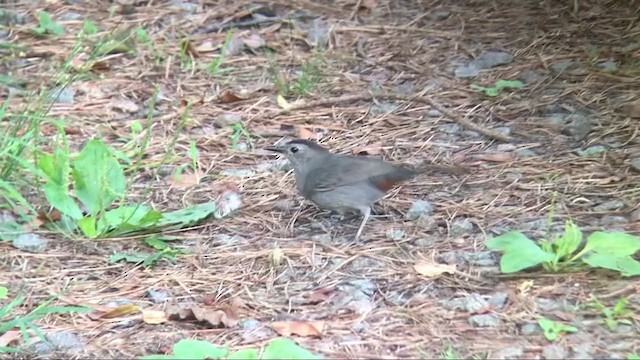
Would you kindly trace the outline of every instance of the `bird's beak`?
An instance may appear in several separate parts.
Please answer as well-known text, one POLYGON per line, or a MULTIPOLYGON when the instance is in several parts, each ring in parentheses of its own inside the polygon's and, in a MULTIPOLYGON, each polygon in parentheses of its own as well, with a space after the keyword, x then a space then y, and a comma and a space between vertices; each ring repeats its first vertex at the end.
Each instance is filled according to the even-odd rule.
POLYGON ((281 146, 269 146, 265 147, 265 150, 279 153, 283 153, 285 152, 285 148, 281 146))

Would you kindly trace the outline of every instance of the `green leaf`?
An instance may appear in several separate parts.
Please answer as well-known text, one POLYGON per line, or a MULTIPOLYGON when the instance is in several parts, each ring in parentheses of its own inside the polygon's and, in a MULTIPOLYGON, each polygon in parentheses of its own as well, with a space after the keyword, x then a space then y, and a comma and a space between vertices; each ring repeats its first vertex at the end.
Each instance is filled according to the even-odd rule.
POLYGON ((146 229, 155 225, 162 219, 162 213, 143 205, 130 205, 128 206, 124 206, 108 211, 104 215, 107 227, 106 229, 100 226, 98 227, 99 233, 105 233, 111 231, 120 234, 130 231, 138 231, 146 229))
POLYGON ((0 286, 0 300, 1 300, 7 297, 8 293, 8 289, 6 287, 2 286, 0 286))
POLYGON ((11 241, 15 239, 20 234, 24 233, 24 229, 23 226, 14 221, 9 221, 5 222, 0 222, 0 241, 11 241))
POLYGON ((0 353, 18 353, 20 350, 16 348, 12 347, 4 346, 0 346, 0 353))
POLYGON ((545 336, 549 341, 554 341, 562 334, 568 332, 576 332, 577 328, 557 322, 544 318, 540 318, 538 321, 539 326, 542 328, 545 336))
POLYGON ((95 239, 98 235, 97 229, 96 226, 96 221, 95 217, 91 216, 87 216, 77 221, 78 227, 80 228, 84 235, 92 239, 95 239))
POLYGON ((185 339, 181 340, 173 346, 173 351, 175 356, 180 359, 220 359, 228 355, 228 350, 218 347, 206 341, 198 340, 192 340, 185 339))
POLYGON ((145 239, 145 243, 149 246, 150 246, 157 250, 163 250, 169 248, 169 247, 164 241, 157 237, 150 237, 145 239))
POLYGON ((321 359, 323 358, 299 346, 291 340, 286 338, 279 338, 270 342, 265 348, 261 359, 265 360, 286 359, 321 359))
POLYGON ((135 120, 132 124, 131 122, 130 128, 132 132, 132 133, 137 134, 141 132, 142 132, 143 128, 140 122, 136 121, 135 120))
POLYGON ((492 97, 495 97, 499 95, 499 89, 495 87, 489 87, 484 90, 485 95, 492 97))
POLYGON ((496 81, 495 86, 497 89, 510 88, 520 88, 524 86, 524 83, 520 81, 516 80, 500 80, 496 81))
POLYGON ((500 262, 502 273, 511 273, 535 266, 541 263, 555 260, 554 255, 544 251, 535 243, 520 232, 512 231, 491 239, 486 242, 487 248, 504 252, 500 262))
POLYGON ((88 35, 93 35, 97 33, 98 32, 98 28, 96 26, 92 21, 88 20, 85 20, 83 24, 83 32, 88 35))
POLYGON ((556 254, 558 258, 563 258, 572 254, 576 251, 582 240, 582 233, 578 226, 571 221, 567 221, 565 225, 565 230, 564 235, 556 240, 557 252, 556 254))
POLYGON ((628 277, 629 276, 635 276, 640 275, 640 263, 631 256, 617 256, 607 253, 593 252, 583 257, 582 260, 586 263, 594 267, 604 268, 620 272, 622 276, 628 277))
POLYGON ((130 263, 139 263, 145 261, 149 256, 149 254, 141 253, 115 253, 117 254, 112 254, 109 259, 109 264, 112 264, 123 260, 130 263))
POLYGON ((126 181, 122 168, 113 154, 100 140, 91 140, 82 150, 73 165, 73 170, 74 188, 77 198, 90 210, 91 214, 95 216, 112 204, 115 199, 124 196, 126 185, 126 181))
POLYGON ((640 354, 630 354, 627 356, 627 360, 640 360, 640 354))
POLYGON ((598 231, 593 233, 587 238, 587 242, 583 251, 582 252, 594 251, 600 253, 605 253, 620 257, 633 255, 640 250, 640 237, 621 232, 602 232, 598 231))
MULTIPOLYGON (((54 22, 48 12, 43 11, 38 12, 38 18, 40 26, 43 30, 47 31, 50 33, 57 35, 64 35, 64 28, 60 25, 54 22)), ((43 33, 41 29, 36 29, 38 32, 43 33)))
POLYGON ((80 220, 83 216, 82 211, 74 200, 69 194, 67 186, 48 181, 44 186, 45 197, 52 206, 63 214, 68 216, 76 220, 80 220))
POLYGON ((229 355, 226 359, 229 360, 244 360, 242 359, 251 360, 258 359, 258 353, 257 349, 249 348, 245 349, 239 350, 229 355))
POLYGON ((164 214, 163 218, 158 224, 164 226, 169 225, 174 225, 187 226, 199 221, 209 216, 216 210, 216 206, 214 202, 200 204, 183 209, 164 214))

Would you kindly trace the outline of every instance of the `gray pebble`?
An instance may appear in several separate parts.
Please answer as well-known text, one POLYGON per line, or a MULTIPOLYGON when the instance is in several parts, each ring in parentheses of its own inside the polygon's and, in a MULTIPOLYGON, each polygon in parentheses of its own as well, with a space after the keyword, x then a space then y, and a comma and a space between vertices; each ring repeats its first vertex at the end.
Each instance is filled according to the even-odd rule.
POLYGON ((168 176, 172 174, 175 168, 175 166, 174 165, 164 164, 165 165, 161 165, 158 169, 158 175, 161 176, 168 176))
POLYGON ((49 98, 56 103, 69 104, 73 104, 74 100, 75 90, 71 86, 67 86, 62 89, 58 88, 53 89, 50 93, 49 98))
POLYGON ((479 252, 474 252, 464 253, 463 256, 464 258, 469 264, 477 266, 493 266, 497 265, 498 261, 495 256, 495 254, 491 251, 481 251, 479 252))
POLYGON ((477 66, 477 65, 470 64, 466 66, 461 66, 457 67, 454 71, 454 75, 459 78, 466 78, 478 76, 480 72, 480 70, 477 66))
POLYGON ((249 150, 249 146, 245 141, 241 141, 237 143, 234 148, 235 151, 243 152, 247 152, 249 150))
POLYGON ((321 244, 331 244, 332 242, 332 238, 330 234, 328 234, 324 233, 326 234, 320 234, 314 235, 312 236, 312 240, 321 244))
POLYGON ((438 127, 438 129, 442 132, 449 134, 456 134, 460 133, 461 129, 461 126, 457 124, 445 124, 438 127))
POLYGON ((583 150, 578 150, 577 153, 582 157, 593 157, 598 156, 606 152, 606 148, 604 146, 600 145, 595 145, 587 148, 583 150))
POLYGON ((508 53, 500 51, 487 51, 482 53, 474 60, 472 62, 477 68, 482 69, 487 69, 502 65, 510 64, 513 60, 513 56, 508 53))
POLYGON ((542 330, 537 323, 527 323, 522 325, 520 330, 523 335, 531 335, 538 334, 542 333, 542 330))
POLYGON ((529 69, 522 71, 519 76, 518 79, 528 84, 534 83, 540 80, 543 77, 537 71, 529 69))
POLYGON ((225 127, 236 123, 240 123, 242 119, 241 115, 233 113, 224 113, 226 114, 221 114, 217 116, 213 119, 213 122, 216 126, 221 127, 225 127))
POLYGON ((515 153, 516 155, 521 158, 526 158, 538 156, 538 154, 534 151, 530 149, 519 149, 515 151, 515 153))
POLYGON ((432 238, 422 238, 415 240, 414 244, 418 247, 430 247, 436 244, 436 240, 432 238))
POLYGON ((394 113, 397 109, 397 105, 394 103, 386 101, 382 101, 377 104, 375 104, 371 107, 370 112, 371 116, 375 117, 381 115, 383 115, 389 113, 394 113))
POLYGON ((551 64, 551 69, 556 72, 561 72, 566 71, 577 66, 577 65, 574 61, 570 60, 563 60, 551 64))
POLYGON ((253 330, 257 328, 261 325, 259 321, 255 319, 251 318, 241 320, 240 325, 243 330, 253 330))
POLYGON ((616 225, 625 224, 629 222, 626 217, 620 216, 606 215, 601 218, 600 223, 601 225, 606 226, 611 226, 616 225))
POLYGON ((599 67, 605 71, 608 72, 614 72, 618 70, 618 63, 615 61, 610 59, 608 60, 607 60, 598 64, 598 68, 599 67))
POLYGON ((170 4, 171 7, 176 8, 182 10, 182 11, 190 14, 194 14, 200 11, 200 5, 196 4, 197 3, 186 2, 182 0, 173 0, 170 4))
POLYGON ((635 171, 640 172, 640 158, 635 158, 630 161, 630 165, 635 171))
POLYGON ((413 203, 408 211, 405 216, 405 219, 412 221, 419 219, 422 215, 427 215, 434 211, 434 207, 428 201, 424 200, 418 200, 413 203))
POLYGON ((451 226, 450 232, 452 237, 457 237, 465 235, 470 233, 473 231, 474 227, 473 223, 469 220, 468 219, 465 219, 461 220, 457 220, 452 223, 451 226))
POLYGON ((452 265, 463 265, 465 262, 464 256, 458 251, 449 251, 443 253, 438 256, 439 260, 447 264, 452 265))
POLYGON ((81 14, 74 12, 68 12, 59 17, 61 21, 75 21, 83 19, 84 16, 81 14))
POLYGON ((400 95, 406 95, 404 96, 410 95, 415 93, 415 85, 412 83, 414 82, 406 81, 399 85, 398 85, 394 88, 394 92, 400 95))
POLYGON ((238 235, 220 234, 216 235, 215 234, 214 240, 218 243, 220 243, 226 245, 232 245, 246 242, 246 238, 243 237, 238 235))
POLYGON ((501 349, 493 353, 493 357, 497 359, 516 359, 521 358, 524 356, 524 352, 523 348, 519 347, 511 347, 507 348, 501 349))
POLYGON ((12 244, 15 248, 25 251, 35 253, 41 253, 45 251, 47 247, 47 240, 34 233, 25 233, 19 235, 13 239, 12 244))
POLYGON ((468 131, 463 131, 462 134, 463 136, 471 138, 476 138, 481 136, 480 134, 474 131, 470 131, 466 130, 468 131))
POLYGON ((501 319, 496 316, 492 314, 479 314, 477 315, 473 315, 468 318, 468 321, 471 326, 483 328, 490 327, 496 327, 501 325, 502 323, 501 319))
POLYGON ((605 202, 594 207, 593 210, 598 212, 609 211, 613 211, 622 209, 625 205, 623 201, 619 200, 611 200, 606 202, 605 202))
POLYGON ((439 10, 431 12, 428 16, 428 19, 437 21, 441 21, 445 20, 450 17, 451 13, 451 11, 447 10, 439 10))
POLYGON ((224 176, 239 177, 247 177, 252 175, 256 172, 250 169, 227 169, 221 171, 220 174, 224 176))
POLYGON ((400 240, 406 236, 406 232, 402 230, 398 229, 390 229, 385 232, 386 237, 392 240, 398 241, 399 240, 400 240))
POLYGON ((509 127, 500 127, 493 129, 493 130, 498 133, 506 136, 510 136, 512 133, 512 129, 509 127))
POLYGON ((547 359, 566 359, 568 354, 566 349, 559 345, 553 344, 549 345, 547 345, 543 347, 542 353, 544 358, 547 359))
POLYGON ((56 350, 68 351, 73 350, 81 350, 85 348, 86 344, 84 340, 74 333, 67 331, 61 331, 52 333, 46 335, 46 342, 38 342, 35 346, 35 351, 42 355, 51 353, 56 350))
POLYGON ((416 225, 422 229, 427 230, 427 231, 435 228, 437 224, 437 222, 433 216, 427 215, 421 215, 416 222, 416 225))
POLYGON ((151 301, 157 304, 166 302, 169 298, 170 296, 167 290, 163 289, 150 289, 147 291, 147 295, 151 300, 151 301))
POLYGON ((587 343, 583 343, 576 345, 572 346, 572 358, 581 359, 593 359, 593 356, 591 354, 593 350, 593 346, 591 344, 587 343))
POLYGON ((491 307, 496 310, 500 310, 504 308, 508 299, 508 294, 501 292, 499 292, 494 294, 489 298, 488 302, 491 307))
POLYGON ((580 141, 586 138, 592 129, 592 125, 590 119, 586 115, 579 113, 576 113, 568 115, 564 118, 565 123, 569 124, 568 128, 566 129, 566 133, 573 137, 574 141, 580 141))
POLYGON ((433 109, 431 109, 427 111, 426 116, 429 117, 439 117, 443 115, 439 110, 433 109))
POLYGON ((517 147, 513 144, 499 144, 496 148, 497 151, 500 152, 507 152, 514 151, 516 148, 517 147))

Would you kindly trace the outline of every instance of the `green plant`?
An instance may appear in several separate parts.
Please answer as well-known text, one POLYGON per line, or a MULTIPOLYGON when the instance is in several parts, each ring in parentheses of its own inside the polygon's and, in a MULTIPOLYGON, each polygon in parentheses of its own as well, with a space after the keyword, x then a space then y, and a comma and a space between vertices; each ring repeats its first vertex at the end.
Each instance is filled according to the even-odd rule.
POLYGON ((564 234, 553 241, 546 240, 542 241, 540 246, 520 232, 511 231, 487 241, 486 246, 492 250, 498 250, 504 253, 500 261, 500 265, 502 273, 512 273, 542 264, 547 271, 555 272, 586 265, 618 271, 624 276, 631 276, 640 275, 640 263, 632 257, 640 248, 640 237, 621 232, 605 232, 597 231, 588 236, 585 246, 577 252, 582 240, 582 232, 572 221, 566 221, 564 234))
POLYGON ((632 316, 632 312, 627 307, 628 303, 628 299, 624 298, 619 299, 613 307, 608 307, 603 304, 598 300, 594 298, 587 306, 599 312, 605 317, 604 321, 610 331, 615 331, 619 323, 627 324, 631 324, 631 321, 628 319, 632 316))
POLYGON ((233 132, 230 136, 232 143, 232 149, 236 149, 241 139, 244 137, 247 142, 249 142, 250 147, 253 147, 253 141, 252 136, 245 128, 242 123, 237 122, 232 125, 233 132))
MULTIPOLYGON (((86 307, 68 306, 49 306, 56 298, 52 297, 25 315, 11 315, 12 311, 23 304, 26 299, 25 294, 21 294, 0 308, 0 335, 18 327, 25 342, 29 342, 30 336, 28 330, 30 330, 43 340, 45 336, 34 322, 49 315, 56 314, 64 314, 90 312, 92 309, 86 307)), ((5 346, 0 346, 0 353, 7 352, 18 352, 16 348, 5 346)), ((5 293, 0 298, 6 297, 8 292, 5 287, 0 287, 0 294, 5 293)))
POLYGON ((550 341, 554 341, 559 338, 563 334, 569 332, 577 332, 577 328, 558 322, 553 321, 543 317, 538 320, 538 325, 542 328, 545 338, 550 341))
POLYGON ((321 51, 317 50, 311 58, 303 63, 301 67, 301 71, 292 88, 293 92, 301 96, 310 95, 312 91, 321 80, 322 78, 322 67, 324 63, 321 57, 321 51))
POLYGON ((514 89, 523 87, 525 85, 521 81, 515 80, 497 80, 494 86, 490 87, 486 87, 475 84, 471 84, 470 87, 472 90, 482 92, 487 96, 494 97, 498 96, 502 91, 504 89, 514 89))
POLYGON ((153 236, 145 239, 145 243, 157 251, 153 253, 117 253, 110 256, 109 263, 112 264, 123 260, 132 263, 142 263, 144 267, 148 267, 154 265, 161 260, 165 259, 172 263, 177 261, 176 256, 179 255, 188 253, 188 251, 180 249, 173 249, 164 241, 157 237, 153 236))
POLYGON ((446 349, 442 351, 441 356, 441 358, 448 360, 456 360, 461 358, 459 354, 455 351, 451 345, 449 345, 446 349))
POLYGON ((247 348, 232 353, 228 351, 228 346, 223 348, 214 345, 209 342, 200 340, 185 339, 181 340, 174 345, 172 351, 173 355, 149 355, 140 357, 139 360, 172 359, 191 359, 195 360, 214 359, 261 359, 265 360, 276 359, 322 359, 322 357, 318 356, 299 346, 291 340, 286 338, 277 338, 266 345, 263 349, 247 348))
POLYGON ((38 26, 33 30, 35 34, 39 36, 43 36, 47 34, 52 34, 60 36, 60 35, 64 35, 64 30, 63 26, 54 22, 49 13, 41 10, 38 14, 38 26))
POLYGON ((226 56, 232 36, 232 32, 228 31, 221 49, 220 55, 216 57, 211 61, 207 67, 208 72, 210 76, 215 77, 221 74, 230 72, 234 69, 230 68, 221 68, 226 56))

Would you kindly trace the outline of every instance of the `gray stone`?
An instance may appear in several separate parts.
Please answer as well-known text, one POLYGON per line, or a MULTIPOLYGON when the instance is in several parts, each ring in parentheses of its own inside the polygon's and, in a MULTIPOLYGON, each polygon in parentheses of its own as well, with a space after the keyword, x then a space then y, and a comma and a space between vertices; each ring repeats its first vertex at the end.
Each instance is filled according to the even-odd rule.
POLYGON ((147 295, 151 300, 151 301, 157 304, 166 302, 169 299, 170 295, 167 290, 163 289, 150 289, 147 291, 147 295))
POLYGON ((332 238, 330 234, 328 234, 324 233, 326 234, 321 234, 313 235, 312 238, 313 241, 318 243, 327 245, 332 243, 332 238))
POLYGON ((398 241, 399 240, 400 240, 406 236, 406 232, 402 230, 398 229, 390 229, 385 232, 386 237, 392 240, 398 241))
POLYGON ((397 94, 407 96, 415 93, 415 86, 413 82, 409 81, 406 81, 399 85, 398 85, 394 88, 394 92, 397 94))
POLYGON ((520 347, 511 347, 507 348, 501 349, 497 351, 492 355, 497 359, 516 359, 524 357, 524 349, 520 347))
POLYGON ((243 51, 245 46, 245 41, 244 43, 243 39, 237 38, 232 38, 227 44, 227 46, 221 50, 221 54, 226 57, 230 57, 239 54, 243 51))
POLYGON ((626 217, 620 216, 606 215, 601 218, 600 223, 601 225, 606 226, 611 226, 625 224, 629 222, 626 217))
POLYGON ((473 223, 469 220, 468 219, 464 219, 462 220, 457 220, 452 223, 451 226, 450 233, 451 231, 451 236, 456 237, 457 237, 469 234, 473 231, 474 227, 473 223))
POLYGON ((445 124, 438 127, 439 132, 440 131, 449 134, 456 134, 460 133, 461 129, 461 126, 457 124, 445 124))
POLYGON ((216 126, 221 127, 225 127, 236 123, 240 123, 242 119, 241 115, 240 114, 230 113, 224 113, 226 114, 221 114, 217 116, 213 119, 213 122, 216 126))
POLYGON ((540 327, 537 323, 526 323, 522 325, 520 330, 523 335, 531 335, 538 334, 542 333, 542 329, 540 327))
POLYGON ((431 20, 437 21, 441 21, 445 20, 451 16, 451 11, 447 10, 437 10, 430 13, 429 12, 428 19, 431 20))
POLYGON ((47 240, 34 233, 24 233, 17 236, 13 239, 12 244, 16 248, 25 251, 35 253, 41 253, 45 251, 47 247, 47 240))
POLYGON ((558 126, 562 126, 566 124, 569 120, 567 118, 567 114, 561 113, 551 113, 546 116, 546 121, 550 123, 552 125, 558 126))
POLYGON ((592 344, 588 343, 583 343, 581 344, 574 345, 571 347, 572 351, 572 358, 581 359, 593 359, 593 354, 592 356, 593 348, 592 344))
POLYGON ((522 71, 519 75, 518 79, 528 84, 534 83, 540 80, 543 77, 537 71, 529 69, 522 71))
POLYGON ((598 68, 599 67, 605 71, 608 72, 614 72, 618 70, 618 63, 615 61, 610 59, 608 60, 607 60, 598 64, 598 68))
POLYGON ((435 228, 437 224, 437 223, 436 219, 432 216, 428 215, 422 215, 424 216, 420 216, 416 222, 416 225, 422 229, 427 230, 427 231, 435 228))
POLYGON ((444 307, 455 310, 463 310, 470 313, 476 313, 480 311, 489 307, 489 304, 480 294, 474 293, 466 297, 446 301, 442 301, 441 304, 444 307))
POLYGON ((375 283, 371 280, 367 279, 353 279, 345 282, 336 286, 337 290, 343 291, 347 293, 351 296, 353 300, 369 300, 375 292, 377 288, 375 283))
POLYGON ((158 175, 163 176, 167 176, 171 175, 174 171, 175 167, 174 165, 166 164, 162 165, 158 168, 158 175))
POLYGON ((246 238, 243 237, 239 235, 219 234, 214 236, 214 240, 218 243, 220 243, 226 245, 233 245, 246 242, 246 238))
POLYGON ((415 240, 415 246, 420 247, 430 247, 436 244, 436 240, 432 238, 422 238, 415 240))
POLYGON ((593 157, 598 156, 606 152, 606 148, 604 146, 600 145, 595 145, 587 148, 583 150, 578 150, 577 153, 582 157, 593 157))
POLYGON ((502 323, 501 319, 496 316, 492 314, 479 314, 477 315, 473 315, 468 318, 468 321, 471 326, 476 327, 484 328, 489 327, 496 327, 501 325, 502 323))
POLYGON ((249 149, 249 145, 244 141, 239 141, 235 146, 233 150, 241 152, 247 152, 249 149))
POLYGON ((472 131, 470 131, 466 130, 468 131, 463 131, 462 134, 463 136, 471 138, 477 138, 481 136, 478 132, 472 131))
POLYGON ((439 110, 433 109, 431 109, 427 111, 426 116, 429 117, 441 117, 443 115, 439 110))
POLYGON ((58 88, 53 89, 50 94, 49 98, 56 103, 69 104, 73 104, 74 100, 75 90, 71 86, 67 86, 62 89, 58 88))
POLYGON ((640 172, 640 158, 635 158, 630 161, 630 165, 635 171, 640 172))
POLYGON ((466 66, 461 66, 457 67, 454 71, 454 75, 459 78, 466 78, 478 76, 480 72, 480 70, 476 65, 470 64, 466 66))
POLYGON ((500 310, 504 308, 508 299, 508 294, 501 292, 497 292, 499 293, 495 293, 489 298, 488 302, 491 307, 496 310, 500 310))
POLYGON ((537 307, 537 310, 543 312, 549 312, 561 310, 563 309, 563 306, 557 301, 551 299, 543 298, 534 298, 534 301, 537 307))
POLYGON ((499 152, 507 152, 514 151, 516 148, 517 147, 513 144, 499 144, 498 146, 497 144, 496 150, 499 152))
POLYGON ((594 211, 600 212, 609 211, 613 211, 622 209, 625 205, 623 201, 614 199, 614 200, 607 201, 598 205, 593 208, 594 211))
POLYGON ((249 319, 245 319, 241 320, 240 325, 242 329, 246 331, 249 330, 253 330, 261 326, 261 324, 258 320, 251 318, 247 318, 249 319))
POLYGON ((73 350, 83 350, 86 346, 86 342, 80 337, 76 334, 72 332, 66 331, 61 331, 59 332, 51 333, 46 336, 47 339, 55 349, 66 351, 73 350))
POLYGON ((170 4, 171 7, 179 9, 184 12, 190 14, 194 14, 199 12, 200 10, 200 5, 182 0, 173 0, 170 4))
POLYGON ((252 175, 256 172, 250 169, 225 169, 220 172, 220 174, 224 176, 237 177, 247 177, 252 175))
POLYGON ((571 69, 576 67, 577 65, 574 61, 570 60, 563 60, 551 64, 551 69, 556 72, 563 72, 571 69))
POLYGON ((491 251, 482 251, 476 252, 463 253, 463 257, 469 264, 477 266, 493 266, 497 265, 498 261, 495 257, 494 253, 491 251))
POLYGON ((515 151, 515 153, 516 155, 521 158, 526 158, 538 156, 538 154, 534 151, 530 149, 519 149, 515 151))
POLYGON ((512 129, 509 127, 500 127, 493 129, 496 132, 505 136, 510 136, 512 133, 512 129))
POLYGON ((443 253, 439 255, 439 259, 443 262, 450 265, 463 265, 465 262, 464 256, 458 251, 449 251, 443 253))
POLYGON ((408 211, 405 215, 405 219, 412 221, 419 219, 422 215, 427 215, 434 211, 434 207, 428 201, 424 200, 418 200, 413 203, 408 211))
POLYGON ((61 21, 75 21, 82 20, 84 16, 83 15, 76 12, 68 12, 59 17, 61 21))
POLYGON ((569 115, 564 118, 564 121, 569 124, 568 128, 566 129, 566 133, 573 137, 574 141, 580 141, 586 138, 592 129, 592 125, 590 119, 586 115, 578 113, 574 113, 569 115))
POLYGON ((24 25, 26 22, 26 14, 3 9, 0 13, 0 25, 8 26, 19 25, 24 25))
POLYGON ((511 63, 513 60, 513 56, 508 53, 500 51, 487 51, 482 53, 474 60, 470 63, 479 69, 487 69, 511 63))
POLYGON ((543 347, 542 354, 545 360, 546 359, 566 359, 568 354, 567 350, 561 346, 554 344, 550 344, 552 345, 547 345, 543 347))

